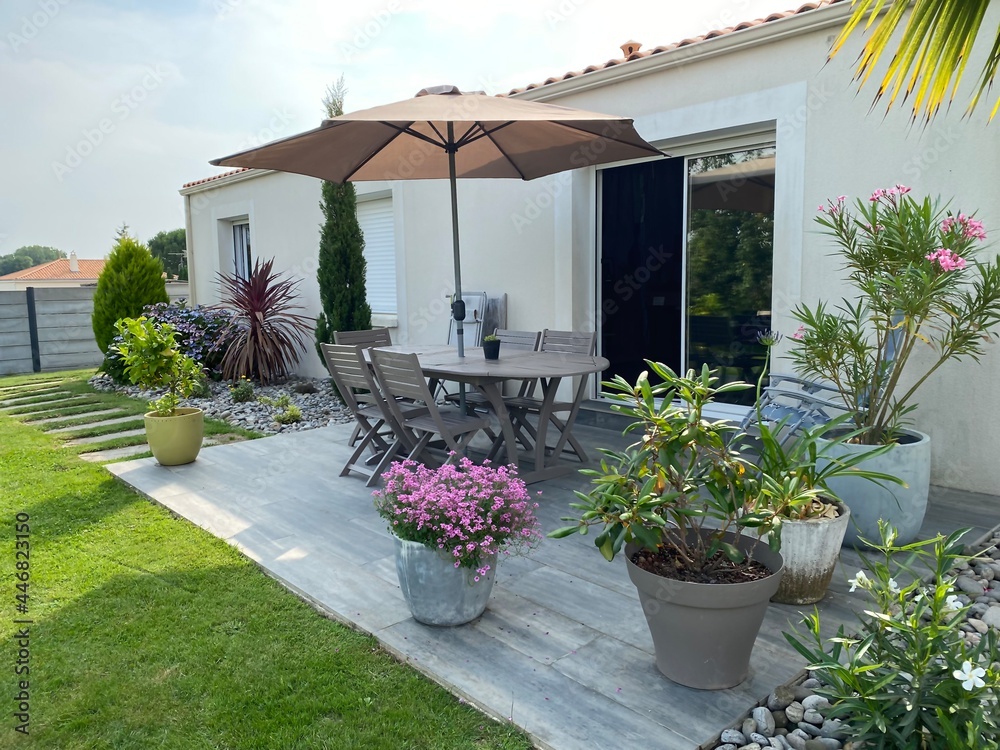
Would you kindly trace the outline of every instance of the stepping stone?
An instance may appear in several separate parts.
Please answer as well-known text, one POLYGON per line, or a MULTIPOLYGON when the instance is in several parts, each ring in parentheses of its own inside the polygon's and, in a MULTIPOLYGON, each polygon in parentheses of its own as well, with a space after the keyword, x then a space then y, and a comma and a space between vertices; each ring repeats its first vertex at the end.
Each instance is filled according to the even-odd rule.
MULTIPOLYGON (((66 427, 61 427, 45 430, 49 433, 63 433, 83 430, 94 427, 98 427, 124 423, 143 419, 142 414, 106 419, 91 423, 66 427)), ((39 424, 38 421, 32 424, 39 424)), ((118 411, 116 409, 111 411, 118 411)))
MULTIPOLYGON (((0 401, 0 406, 13 406, 24 405, 23 402, 43 396, 71 395, 69 391, 59 391, 53 390, 42 392, 34 392, 29 395, 20 395, 15 398, 11 398, 0 401)), ((45 403, 44 402, 35 402, 37 403, 45 403)))
POLYGON ((11 406, 0 407, 0 412, 7 412, 13 410, 34 407, 38 407, 35 411, 22 413, 21 415, 54 410, 76 405, 83 405, 91 401, 91 397, 85 395, 66 398, 34 403, 35 404, 23 404, 11 406))
MULTIPOLYGON (((58 422, 63 422, 69 420, 100 416, 119 413, 121 411, 120 407, 107 409, 70 415, 65 415, 30 421, 30 424, 33 426, 58 422)), ((76 425, 71 429, 78 429, 92 425, 76 425)))
POLYGON ((121 438, 132 437, 145 434, 145 428, 139 428, 120 432, 104 434, 104 435, 72 439, 65 442, 64 445, 69 446, 74 446, 99 443, 121 438))
POLYGON ((121 458, 132 456, 149 451, 149 445, 144 443, 137 445, 79 454, 79 457, 89 462, 99 462, 112 461, 121 458))
POLYGON ((40 383, 30 383, 14 386, 8 386, 0 389, 0 395, 6 396, 21 393, 25 393, 37 391, 39 392, 57 387, 63 384, 64 380, 57 380, 53 381, 47 381, 40 383))

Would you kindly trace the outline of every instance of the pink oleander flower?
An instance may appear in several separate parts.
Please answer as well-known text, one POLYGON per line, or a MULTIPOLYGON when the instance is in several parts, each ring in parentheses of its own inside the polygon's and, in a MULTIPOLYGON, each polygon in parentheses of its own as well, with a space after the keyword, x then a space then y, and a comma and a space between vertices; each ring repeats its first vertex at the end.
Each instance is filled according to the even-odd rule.
POLYGON ((879 188, 875 190, 872 194, 869 199, 870 202, 876 202, 887 195, 887 190, 879 188))
POLYGON ((805 336, 806 330, 804 325, 800 325, 796 331, 791 335, 792 338, 798 340, 803 340, 805 336))
POLYGON ((964 258, 946 248, 938 248, 932 253, 925 256, 928 261, 937 262, 942 271, 946 272, 956 270, 963 270, 966 266, 966 262, 964 258))
POLYGON ((899 195, 904 195, 911 192, 911 188, 897 183, 895 187, 899 195))
POLYGON ((464 456, 457 465, 448 464, 434 470, 412 460, 396 462, 382 475, 384 488, 373 493, 374 503, 380 515, 392 524, 391 529, 399 538, 420 543, 449 555, 456 566, 474 569, 476 582, 492 568, 488 561, 497 553, 529 548, 541 538, 540 526, 533 513, 537 505, 513 466, 476 465, 464 456))

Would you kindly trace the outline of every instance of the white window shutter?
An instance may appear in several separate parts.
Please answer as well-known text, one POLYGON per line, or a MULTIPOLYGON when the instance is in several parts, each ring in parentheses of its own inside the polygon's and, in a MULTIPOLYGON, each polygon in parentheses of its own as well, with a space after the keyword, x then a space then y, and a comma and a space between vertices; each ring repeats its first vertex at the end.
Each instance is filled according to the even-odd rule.
POLYGON ((391 198, 380 199, 357 202, 357 218, 365 240, 364 256, 366 261, 366 288, 367 298, 373 313, 397 314, 397 297, 394 224, 392 202, 391 198))

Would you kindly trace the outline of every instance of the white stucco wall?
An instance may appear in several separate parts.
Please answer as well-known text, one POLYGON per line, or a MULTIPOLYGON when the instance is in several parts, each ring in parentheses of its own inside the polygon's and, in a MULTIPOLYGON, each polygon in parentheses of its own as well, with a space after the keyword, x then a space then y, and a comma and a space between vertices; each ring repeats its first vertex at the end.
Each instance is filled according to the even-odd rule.
MULTIPOLYGON (((524 97, 632 117, 640 134, 673 155, 691 153, 756 133, 770 134, 777 142, 773 313, 776 328, 793 331, 789 310, 797 304, 836 299, 846 291, 830 241, 816 232, 815 207, 836 194, 867 197, 873 189, 904 182, 918 194, 940 194, 967 213, 977 209, 993 238, 1000 234, 1000 124, 984 125, 986 112, 964 121, 960 105, 928 126, 910 126, 905 110, 868 112, 871 92, 857 94, 851 82, 851 47, 827 65, 826 52, 848 9, 848 3, 527 92, 524 97)), ((465 180, 458 185, 464 289, 508 294, 510 328, 595 328, 597 170, 589 168, 529 182, 465 180)), ((215 218, 251 202, 254 207, 254 256, 276 255, 277 265, 303 276, 303 298, 312 316, 319 307, 315 283, 315 260, 320 220, 318 181, 292 175, 271 174, 189 195, 193 202, 190 240, 198 301, 208 301, 218 261, 211 252, 215 218)), ((1000 456, 1000 393, 989 385, 1000 380, 1000 358, 993 344, 980 364, 965 362, 945 367, 921 390, 915 424, 935 439, 933 480, 936 484, 997 494, 991 469, 1000 456)), ((443 180, 393 183, 400 315, 395 340, 425 343, 444 341, 448 324, 445 296, 453 290, 448 188, 443 180)), ((318 359, 307 356, 306 374, 321 374, 318 359)), ((358 194, 387 187, 358 183, 358 194)))

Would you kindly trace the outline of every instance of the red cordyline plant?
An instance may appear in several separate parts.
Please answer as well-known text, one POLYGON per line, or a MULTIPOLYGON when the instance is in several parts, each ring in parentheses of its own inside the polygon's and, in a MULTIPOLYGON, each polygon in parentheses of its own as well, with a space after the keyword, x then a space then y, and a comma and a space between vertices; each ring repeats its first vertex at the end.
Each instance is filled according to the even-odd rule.
POLYGON ((382 476, 384 488, 373 493, 375 506, 380 516, 389 522, 391 531, 401 539, 420 543, 452 557, 455 567, 475 569, 477 581, 490 570, 489 558, 500 552, 523 551, 531 547, 542 536, 533 510, 538 507, 513 466, 476 465, 464 456, 457 465, 448 463, 434 470, 413 460, 394 462, 382 476))
POLYGON ((866 201, 858 198, 854 211, 846 203, 846 195, 821 206, 816 220, 837 243, 854 290, 854 302, 844 299, 836 311, 829 310, 822 302, 813 307, 801 305, 792 312, 801 325, 792 338, 799 340, 790 354, 798 373, 834 384, 858 430, 863 430, 856 442, 876 446, 897 441, 906 416, 917 406, 910 400, 923 382, 948 360, 968 357, 978 361, 1000 318, 1000 257, 993 263, 979 263, 972 255, 986 235, 983 225, 972 216, 948 211, 930 198, 913 199, 907 186, 876 190, 866 201), (923 371, 902 381, 902 376, 916 347, 928 348, 931 354, 923 371))
POLYGON ((273 259, 262 262, 258 259, 248 279, 219 273, 224 298, 222 304, 232 309, 234 316, 222 339, 230 342, 222 363, 223 376, 230 380, 246 377, 254 378, 265 384, 287 375, 298 360, 311 327, 309 318, 292 311, 304 308, 294 303, 298 296, 295 290, 299 280, 279 279, 281 274, 272 272, 273 259))

